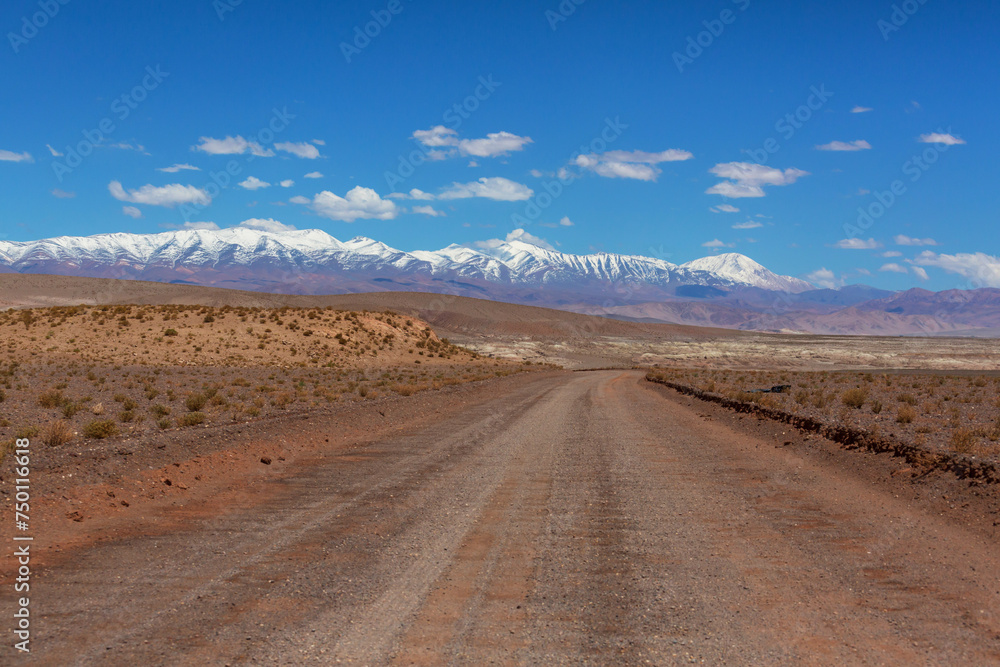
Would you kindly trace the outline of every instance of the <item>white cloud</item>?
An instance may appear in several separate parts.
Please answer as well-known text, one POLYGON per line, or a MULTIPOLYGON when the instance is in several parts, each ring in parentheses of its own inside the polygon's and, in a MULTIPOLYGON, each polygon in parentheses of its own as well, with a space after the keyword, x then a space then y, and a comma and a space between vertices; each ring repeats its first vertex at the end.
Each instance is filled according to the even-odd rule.
POLYGON ((477 197, 500 201, 521 201, 529 199, 535 192, 525 185, 500 177, 483 177, 477 181, 463 184, 455 183, 438 195, 438 199, 447 200, 477 197))
POLYGON ((534 142, 530 137, 523 137, 504 131, 496 133, 489 133, 486 138, 476 139, 466 139, 459 141, 458 148, 462 155, 480 157, 494 157, 506 155, 512 152, 521 151, 525 145, 534 142))
POLYGON ((885 251, 879 255, 884 258, 890 258, 901 257, 903 253, 896 251, 885 251))
POLYGON ((864 113, 873 111, 873 109, 869 107, 866 107, 858 105, 851 109, 851 113, 864 113))
POLYGON ((289 201, 294 204, 308 205, 313 201, 307 197, 299 195, 291 198, 289 201))
POLYGON ((273 151, 264 148, 257 143, 249 141, 238 135, 234 137, 228 135, 222 139, 217 139, 203 136, 199 138, 200 144, 193 146, 191 150, 198 150, 212 155, 250 153, 259 157, 269 157, 274 155, 273 151))
POLYGON ((908 273, 907 267, 904 267, 897 263, 887 263, 880 267, 879 271, 883 272, 908 273))
POLYGON ((294 185, 294 180, 288 179, 280 181, 279 185, 282 187, 286 188, 291 187, 294 185))
POLYGON ((58 188, 55 188, 50 191, 52 195, 58 198, 63 199, 76 198, 76 192, 70 192, 62 190, 58 188))
POLYGON ((313 171, 315 172, 311 172, 304 175, 304 178, 316 179, 323 178, 323 174, 317 171, 313 171))
POLYGON ((430 216, 435 217, 443 217, 447 215, 443 212, 435 209, 431 206, 427 205, 422 205, 418 206, 414 206, 411 211, 416 214, 421 214, 430 216))
POLYGON ((46 147, 50 152, 53 157, 62 157, 64 154, 60 152, 54 148, 49 144, 46 144, 46 147))
POLYGON ((537 169, 533 169, 529 172, 532 177, 539 178, 545 177, 545 173, 537 169))
POLYGON ((311 202, 306 197, 294 197, 290 201, 301 204, 308 203, 311 209, 318 214, 333 220, 348 222, 353 222, 358 219, 371 219, 388 220, 393 219, 399 214, 399 209, 393 201, 387 199, 383 199, 372 189, 357 186, 348 192, 343 198, 329 191, 324 191, 317 194, 311 202))
POLYGON ((0 149, 0 161, 21 162, 33 162, 34 160, 32 156, 28 152, 18 153, 0 149))
POLYGON ((917 266, 910 266, 911 270, 917 277, 923 281, 929 280, 929 276, 924 268, 917 266))
POLYGON ((320 153, 316 146, 311 143, 303 142, 299 143, 287 142, 279 142, 274 144, 274 148, 278 150, 290 153, 304 159, 315 159, 320 157, 320 153))
POLYGON ((136 207, 132 206, 123 206, 122 213, 134 219, 142 218, 142 214, 141 210, 136 207))
POLYGON ((456 130, 448 128, 442 125, 438 125, 428 130, 419 130, 414 132, 412 137, 425 146, 430 147, 458 146, 459 141, 456 130))
POLYGON ((920 266, 933 266, 943 269, 948 272, 960 275, 967 279, 976 287, 1000 287, 1000 257, 991 256, 981 252, 973 253, 960 253, 952 255, 938 254, 931 251, 922 251, 911 263, 920 266))
POLYGON ((252 218, 243 221, 236 226, 238 227, 274 233, 279 233, 291 231, 295 231, 296 227, 271 219, 252 218))
POLYGON ((867 250, 881 248, 882 244, 876 241, 872 238, 865 240, 858 238, 848 238, 839 241, 831 246, 835 248, 855 250, 867 250))
POLYGON ((894 239, 895 245, 906 246, 934 246, 939 245, 937 241, 931 238, 913 238, 903 235, 895 235, 894 239))
POLYGON ((862 140, 855 140, 849 142, 837 141, 833 141, 827 144, 819 145, 815 146, 818 150, 831 151, 853 151, 868 150, 872 148, 869 142, 862 140))
POLYGON ((765 194, 762 187, 758 186, 741 184, 730 181, 724 181, 713 186, 706 190, 706 194, 715 194, 730 198, 748 198, 765 197, 765 194))
POLYGON ((589 170, 600 176, 608 178, 622 178, 646 181, 655 181, 663 171, 655 165, 664 162, 684 161, 694 158, 693 154, 685 150, 669 149, 664 151, 656 153, 641 151, 610 151, 602 154, 594 153, 577 156, 574 165, 589 170))
POLYGON ((564 217, 560 219, 559 224, 560 226, 569 227, 575 226, 568 216, 564 216, 564 217))
POLYGON ((742 230, 759 228, 763 227, 763 224, 757 221, 746 221, 748 222, 739 223, 732 225, 732 228, 742 230))
POLYGON ((175 164, 169 167, 161 168, 156 169, 161 172, 172 173, 176 173, 182 170, 200 171, 199 167, 184 163, 186 164, 175 164))
POLYGON ((215 222, 185 222, 181 227, 181 229, 196 231, 200 230, 215 231, 219 230, 220 228, 215 222))
POLYGON ((721 204, 721 205, 710 207, 709 211, 716 213, 735 213, 740 212, 740 209, 732 205, 728 204, 721 204))
POLYGON ((836 288, 839 282, 836 278, 834 272, 823 267, 805 276, 805 279, 819 287, 830 289, 836 288))
POLYGON ((211 199, 206 191, 189 185, 174 184, 158 187, 148 184, 143 186, 137 190, 126 191, 119 181, 112 181, 107 188, 113 197, 121 201, 139 204, 162 206, 171 208, 179 204, 194 204, 207 205, 211 203, 211 199))
POLYGON ((414 187, 409 193, 401 193, 395 192, 386 196, 395 199, 411 199, 429 201, 435 199, 435 196, 414 187))
POLYGON ((736 244, 732 243, 727 244, 718 239, 713 239, 713 240, 700 244, 704 247, 709 248, 713 248, 734 247, 736 244))
POLYGON ((270 187, 271 184, 261 180, 253 176, 251 176, 238 184, 241 187, 248 190, 255 190, 270 187))
POLYGON ((947 145, 963 145, 967 143, 966 141, 947 133, 931 133, 921 135, 918 139, 919 142, 926 143, 933 143, 947 145))
POLYGON ((313 139, 312 142, 313 143, 320 146, 325 146, 326 144, 327 143, 323 140, 319 139, 313 139))
POLYGON ((123 142, 116 142, 118 143, 107 144, 106 147, 111 148, 116 148, 118 149, 135 151, 146 155, 150 155, 143 145, 137 143, 123 142))

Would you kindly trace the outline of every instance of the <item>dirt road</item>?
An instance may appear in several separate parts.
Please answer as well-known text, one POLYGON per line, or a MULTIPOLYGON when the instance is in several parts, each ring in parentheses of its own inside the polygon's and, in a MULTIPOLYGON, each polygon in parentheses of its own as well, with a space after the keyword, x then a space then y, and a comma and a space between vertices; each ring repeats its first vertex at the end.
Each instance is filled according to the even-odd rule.
POLYGON ((545 376, 524 381, 463 413, 304 465, 245 508, 221 508, 216 516, 193 515, 187 529, 120 539, 89 548, 38 577, 33 661, 43 664, 371 664, 514 663, 671 664, 675 663, 984 664, 1000 661, 1000 554, 995 537, 959 524, 929 505, 841 470, 836 458, 825 459, 704 416, 705 409, 642 381, 640 373, 609 371, 545 376))

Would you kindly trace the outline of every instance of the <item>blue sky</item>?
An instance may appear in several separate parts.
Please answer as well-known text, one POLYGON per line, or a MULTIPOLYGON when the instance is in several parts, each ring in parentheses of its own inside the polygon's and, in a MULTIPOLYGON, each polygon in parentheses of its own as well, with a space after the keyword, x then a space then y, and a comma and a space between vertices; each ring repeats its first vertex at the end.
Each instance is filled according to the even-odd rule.
POLYGON ((894 289, 1000 286, 996 223, 997 65, 1000 60, 1000 8, 992 2, 824 2, 735 0, 689 3, 580 1, 480 3, 379 0, 353 3, 192 0, 87 3, 80 0, 7 0, 1 14, 4 103, 0 107, 0 233, 9 241, 121 231, 152 233, 199 223, 228 228, 249 219, 325 230, 342 240, 363 234, 408 251, 504 237, 518 227, 567 253, 600 250, 660 257, 678 263, 717 252, 742 252, 778 272, 829 285, 859 282, 894 289))

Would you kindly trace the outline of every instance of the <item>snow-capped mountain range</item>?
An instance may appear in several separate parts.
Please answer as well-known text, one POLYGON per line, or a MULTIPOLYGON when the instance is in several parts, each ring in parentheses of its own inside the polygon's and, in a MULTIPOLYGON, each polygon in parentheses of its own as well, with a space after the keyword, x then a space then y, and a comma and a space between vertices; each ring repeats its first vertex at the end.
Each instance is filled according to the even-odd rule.
POLYGON ((677 265, 657 258, 605 253, 578 255, 564 253, 516 238, 467 246, 452 245, 440 250, 404 252, 363 236, 343 242, 320 230, 272 231, 239 227, 219 230, 185 230, 146 235, 119 233, 82 237, 61 237, 29 242, 0 242, 0 272, 45 273, 91 277, 140 279, 310 294, 395 289, 460 292, 489 297, 495 288, 501 298, 508 289, 553 289, 569 300, 604 298, 610 293, 645 299, 675 294, 678 287, 691 285, 722 290, 753 288, 794 294, 814 289, 809 282, 776 274, 745 256, 734 253, 722 254, 677 265))

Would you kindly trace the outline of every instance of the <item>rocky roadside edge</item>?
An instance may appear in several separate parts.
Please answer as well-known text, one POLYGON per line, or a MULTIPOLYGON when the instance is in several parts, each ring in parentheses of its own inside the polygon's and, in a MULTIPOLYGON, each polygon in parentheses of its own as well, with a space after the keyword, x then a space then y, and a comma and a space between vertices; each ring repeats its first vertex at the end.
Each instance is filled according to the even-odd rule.
POLYGON ((814 433, 840 444, 849 449, 863 449, 878 453, 890 453, 903 458, 917 471, 925 473, 937 470, 950 472, 959 478, 994 484, 1000 482, 1000 465, 960 453, 935 452, 901 441, 893 435, 876 435, 866 430, 845 426, 828 424, 815 419, 745 401, 730 398, 690 386, 646 375, 645 380, 669 387, 682 394, 717 404, 737 412, 749 414, 788 424, 803 431, 814 433))

